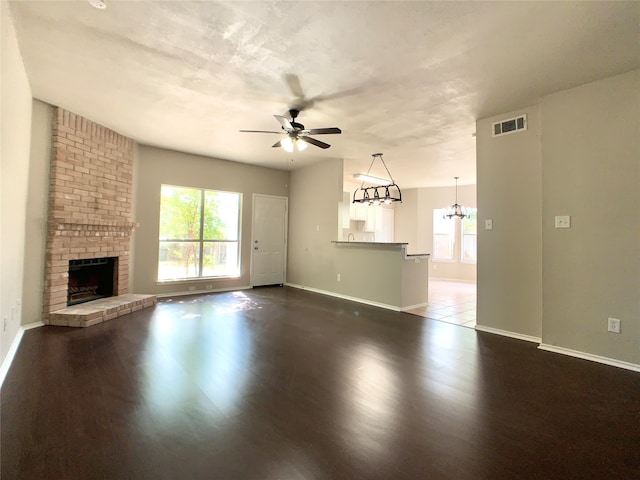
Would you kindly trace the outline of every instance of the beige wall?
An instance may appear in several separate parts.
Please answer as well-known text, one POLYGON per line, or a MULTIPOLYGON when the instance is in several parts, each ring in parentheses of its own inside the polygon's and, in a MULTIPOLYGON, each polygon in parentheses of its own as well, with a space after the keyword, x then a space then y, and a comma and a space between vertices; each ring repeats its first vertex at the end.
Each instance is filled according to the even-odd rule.
POLYGON ((25 255, 23 291, 23 298, 29 299, 23 303, 23 315, 22 324, 27 324, 42 321, 47 223, 48 208, 49 174, 51 151, 52 118, 53 110, 51 106, 38 100, 33 100, 31 131, 31 144, 26 222, 25 249, 29 254, 25 255))
POLYGON ((542 247, 541 164, 539 114, 539 106, 532 106, 521 110, 478 121, 476 126, 477 166, 478 242, 477 286, 477 325, 539 338, 541 334, 542 296, 542 247), (492 123, 507 118, 527 113, 528 130, 492 138, 492 123), (493 230, 485 230, 484 224, 486 219, 493 220, 493 230))
POLYGON ((546 96, 539 105, 477 121, 477 161, 479 224, 478 303, 477 325, 540 338, 545 346, 640 365, 640 150, 640 70, 546 96), (528 114, 528 131, 491 138, 491 122, 521 114, 528 114), (622 334, 607 333, 607 317, 622 319, 622 334), (555 229, 555 215, 571 215, 571 229, 555 229), (483 230, 483 221, 493 219, 493 230, 483 230))
POLYGON ((407 189, 402 191, 402 203, 396 203, 394 206, 394 241, 407 243, 407 253, 430 253, 429 251, 419 252, 418 237, 418 189, 407 189))
POLYGON ((213 285, 212 290, 245 287, 251 284, 250 271, 251 249, 252 197, 253 193, 288 197, 289 172, 172 151, 147 146, 139 145, 134 170, 134 221, 141 225, 134 231, 130 275, 132 279, 133 293, 165 294, 187 292, 193 287, 197 291, 206 289, 205 285, 213 285), (199 280, 185 282, 157 284, 157 275, 160 189, 163 184, 203 188, 242 193, 241 276, 233 279, 199 280))
POLYGON ((30 129, 32 104, 30 88, 19 49, 13 24, 8 7, 8 2, 2 1, 0 5, 0 49, 1 65, 0 110, 1 125, 0 130, 0 187, 0 262, 1 268, 0 283, 0 361, 4 361, 10 347, 20 328, 22 316, 25 246, 26 219, 28 184, 30 141, 30 129))
POLYGON ((426 276, 420 277, 420 270, 425 271, 424 259, 420 265, 406 264, 403 251, 398 247, 392 248, 374 244, 366 247, 337 245, 330 242, 339 239, 341 225, 339 211, 343 197, 343 160, 333 159, 295 170, 291 174, 291 185, 289 219, 288 269, 287 280, 288 284, 348 298, 352 298, 387 307, 400 308, 407 302, 417 302, 421 295, 408 288, 403 298, 403 279, 415 286, 421 283, 413 279, 419 278, 424 288, 424 300, 427 295, 426 276))
POLYGON ((342 160, 331 159, 292 171, 291 178, 289 209, 289 233, 287 282, 323 290, 334 291, 336 279, 335 261, 333 257, 331 241, 338 239, 339 217, 339 206, 342 202, 343 168, 342 160))
POLYGON ((640 364, 640 70, 548 96, 542 100, 542 127, 543 298, 542 343, 640 364), (571 229, 554 229, 554 215, 571 215, 571 229), (622 334, 607 333, 607 317, 614 317, 622 320, 622 334))

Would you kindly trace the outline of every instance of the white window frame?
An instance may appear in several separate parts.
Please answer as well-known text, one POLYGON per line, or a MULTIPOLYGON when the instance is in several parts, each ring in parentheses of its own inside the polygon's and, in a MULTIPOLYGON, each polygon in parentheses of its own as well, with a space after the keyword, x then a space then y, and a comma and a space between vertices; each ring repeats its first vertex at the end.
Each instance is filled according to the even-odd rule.
POLYGON ((477 263, 477 208, 466 208, 466 213, 474 213, 476 217, 476 233, 473 234, 469 233, 465 233, 465 221, 467 218, 461 219, 460 231, 461 243, 460 254, 460 258, 461 262, 471 264, 477 263), (465 236, 472 236, 476 238, 476 245, 475 258, 471 260, 465 258, 465 236))
POLYGON ((455 241, 456 235, 455 222, 442 218, 446 212, 446 209, 434 209, 433 212, 433 255, 432 259, 435 261, 444 262, 455 262, 455 241), (435 248, 436 240, 436 235, 449 235, 449 248, 450 256, 446 257, 437 257, 435 248), (444 233, 440 232, 436 232, 436 222, 441 225, 449 225, 449 232, 444 233))
MULTIPOLYGON (((167 187, 198 191, 200 192, 200 214, 199 235, 199 239, 166 239, 160 238, 160 230, 158 235, 157 278, 157 283, 166 283, 185 282, 205 279, 236 278, 240 276, 241 266, 241 239, 242 209, 242 194, 238 192, 232 192, 203 188, 165 184, 161 184, 160 196, 162 197, 162 188, 167 187), (205 195, 208 192, 237 195, 238 199, 237 226, 236 239, 204 239, 205 195), (162 243, 173 243, 197 243, 199 251, 198 258, 197 275, 185 277, 160 278, 161 265, 160 256, 162 243), (204 254, 205 244, 210 244, 212 243, 227 243, 236 245, 237 255, 235 271, 231 274, 211 275, 203 275, 204 265, 204 254)), ((161 204, 160 205, 160 218, 162 217, 161 204)))

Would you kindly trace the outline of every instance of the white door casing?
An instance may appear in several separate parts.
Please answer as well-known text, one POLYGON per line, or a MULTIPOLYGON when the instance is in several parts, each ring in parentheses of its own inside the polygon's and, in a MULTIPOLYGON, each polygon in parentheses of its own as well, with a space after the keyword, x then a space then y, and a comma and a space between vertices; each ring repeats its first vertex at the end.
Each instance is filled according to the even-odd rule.
POLYGON ((253 199, 252 242, 252 286, 284 284, 285 278, 288 198, 282 197, 254 194, 253 199))

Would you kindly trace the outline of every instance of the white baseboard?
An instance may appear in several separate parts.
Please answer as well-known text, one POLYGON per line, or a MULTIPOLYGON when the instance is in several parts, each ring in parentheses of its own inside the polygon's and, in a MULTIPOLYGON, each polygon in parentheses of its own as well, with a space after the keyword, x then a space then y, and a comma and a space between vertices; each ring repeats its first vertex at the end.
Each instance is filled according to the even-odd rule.
POLYGON ((20 327, 12 342, 5 358, 0 367, 0 390, 16 354, 24 333, 27 330, 43 326, 44 324, 41 322, 35 322, 20 327))
POLYGON ((233 291, 240 290, 248 290, 252 288, 251 286, 239 286, 237 287, 233 287, 214 289, 198 290, 188 291, 184 291, 171 293, 155 294, 157 298, 161 298, 174 297, 194 295, 212 293, 217 293, 233 291))
POLYGON ((540 344, 541 338, 518 333, 484 326, 476 325, 475 330, 484 332, 508 337, 531 342, 540 344))
POLYGON ((540 344, 538 347, 539 349, 570 356, 599 363, 634 371, 640 372, 640 365, 632 363, 592 354, 547 344, 540 344))
POLYGON ((393 305, 376 302, 369 300, 345 295, 334 292, 318 289, 310 287, 291 283, 287 283, 284 285, 291 287, 312 292, 330 296, 346 300, 360 303, 395 311, 397 312, 401 311, 401 308, 393 305))

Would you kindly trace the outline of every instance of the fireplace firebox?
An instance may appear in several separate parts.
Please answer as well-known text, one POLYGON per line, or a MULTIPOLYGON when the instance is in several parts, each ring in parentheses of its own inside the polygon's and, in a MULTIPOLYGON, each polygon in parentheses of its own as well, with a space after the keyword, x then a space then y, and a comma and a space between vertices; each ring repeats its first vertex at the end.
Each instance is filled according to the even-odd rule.
POLYGON ((99 299, 112 296, 117 289, 117 257, 100 258, 73 260, 69 260, 67 306, 74 305, 99 299))

